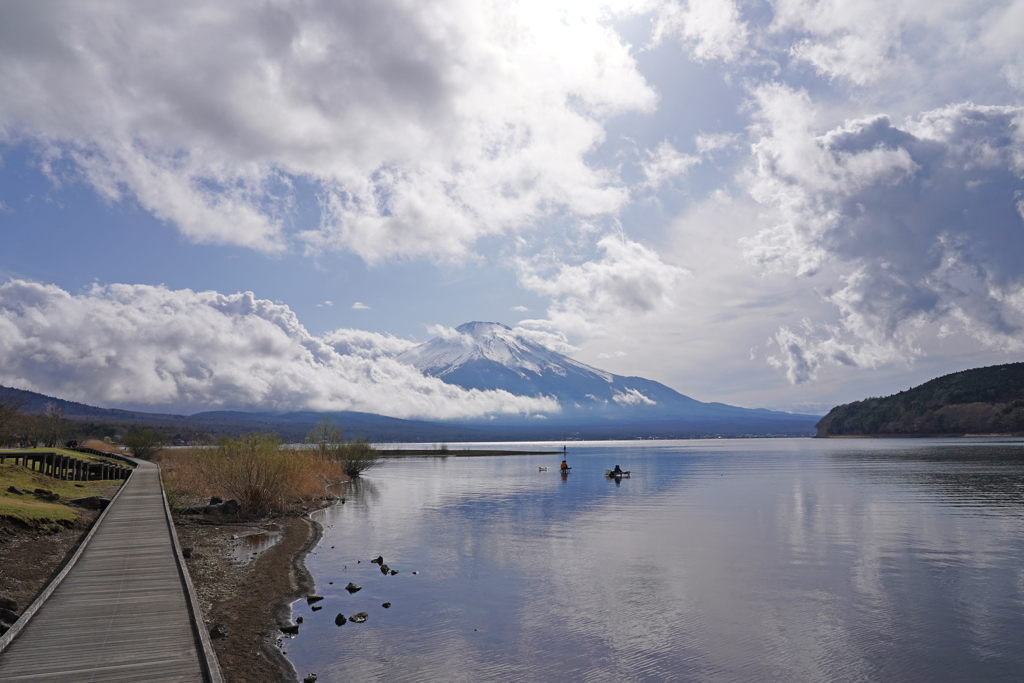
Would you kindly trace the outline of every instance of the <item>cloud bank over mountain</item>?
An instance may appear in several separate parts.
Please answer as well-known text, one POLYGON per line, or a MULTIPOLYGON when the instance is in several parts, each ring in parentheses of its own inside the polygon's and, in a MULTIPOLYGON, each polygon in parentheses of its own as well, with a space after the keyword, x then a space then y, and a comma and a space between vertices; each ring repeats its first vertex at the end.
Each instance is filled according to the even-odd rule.
POLYGON ((389 336, 339 330, 319 338, 309 334, 289 308, 245 293, 230 295, 136 285, 109 285, 74 296, 57 287, 14 280, 0 286, 0 362, 4 384, 70 399, 119 406, 148 406, 180 411, 258 407, 265 410, 363 411, 392 416, 446 419, 558 411, 557 401, 541 398, 517 397, 503 391, 464 390, 427 376, 389 357, 413 345, 389 336))

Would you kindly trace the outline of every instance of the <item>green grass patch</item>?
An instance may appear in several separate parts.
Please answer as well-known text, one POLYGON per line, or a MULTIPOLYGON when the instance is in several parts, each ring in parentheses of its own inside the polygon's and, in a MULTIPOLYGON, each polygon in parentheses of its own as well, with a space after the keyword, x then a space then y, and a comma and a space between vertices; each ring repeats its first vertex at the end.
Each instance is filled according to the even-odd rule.
POLYGON ((92 496, 108 490, 111 484, 118 482, 104 481, 78 482, 60 480, 44 475, 8 461, 0 466, 0 516, 32 526, 37 526, 43 522, 73 523, 78 517, 78 509, 64 502, 70 499, 92 496), (49 502, 38 499, 32 493, 37 487, 60 495, 60 501, 49 502), (22 496, 8 491, 11 485, 25 492, 22 496))

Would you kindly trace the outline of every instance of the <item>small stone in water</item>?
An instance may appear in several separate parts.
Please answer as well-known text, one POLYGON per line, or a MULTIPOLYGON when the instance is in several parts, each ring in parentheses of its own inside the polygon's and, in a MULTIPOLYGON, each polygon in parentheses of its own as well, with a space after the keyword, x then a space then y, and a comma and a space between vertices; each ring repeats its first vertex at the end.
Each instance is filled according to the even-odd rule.
POLYGON ((353 615, 349 618, 351 622, 358 623, 363 623, 367 620, 369 615, 365 612, 360 612, 353 615))
POLYGON ((336 625, 339 626, 344 625, 347 621, 346 617, 342 614, 339 613, 336 618, 335 621, 336 625))
POLYGON ((351 594, 361 590, 361 586, 358 585, 352 582, 348 582, 350 583, 346 586, 346 590, 351 594))
POLYGON ((384 609, 390 608, 391 604, 390 602, 385 602, 381 604, 384 609))

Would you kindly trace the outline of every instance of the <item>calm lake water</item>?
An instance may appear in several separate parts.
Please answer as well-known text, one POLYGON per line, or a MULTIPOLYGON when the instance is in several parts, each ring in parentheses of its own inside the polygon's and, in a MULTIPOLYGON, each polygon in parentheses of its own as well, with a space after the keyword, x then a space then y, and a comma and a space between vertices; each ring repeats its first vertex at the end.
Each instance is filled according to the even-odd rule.
POLYGON ((301 677, 316 671, 319 682, 376 680, 399 681, 1024 681, 1024 440, 785 440, 569 443, 570 475, 558 474, 558 455, 392 459, 349 488, 346 503, 317 514, 327 530, 320 546, 306 561, 325 599, 316 613, 303 600, 293 607, 305 623, 284 648, 301 677), (369 613, 367 623, 335 626, 336 614, 369 613), (604 478, 604 470, 618 463, 633 476, 618 482, 604 478), (384 576, 369 560, 379 555, 400 574, 384 576), (364 587, 352 596, 343 589, 350 580, 364 587))

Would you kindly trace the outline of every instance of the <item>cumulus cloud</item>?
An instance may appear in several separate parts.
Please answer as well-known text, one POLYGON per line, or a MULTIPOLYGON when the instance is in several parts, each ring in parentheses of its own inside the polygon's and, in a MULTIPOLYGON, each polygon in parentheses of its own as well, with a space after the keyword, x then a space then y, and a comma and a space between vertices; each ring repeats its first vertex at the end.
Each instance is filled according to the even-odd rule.
POLYGON ((15 280, 0 286, 0 362, 11 385, 84 402, 180 410, 257 407, 264 410, 356 410, 401 417, 453 418, 500 414, 531 414, 559 409, 555 400, 517 397, 502 391, 467 391, 426 376, 388 357, 413 344, 387 336, 340 329, 321 338, 309 334, 288 307, 255 298, 251 293, 223 294, 138 285, 96 286, 82 295, 73 295, 55 286, 15 280))
MULTIPOLYGON (((563 321, 575 319, 586 325, 586 321, 595 317, 651 313, 671 306, 671 294, 676 286, 688 273, 685 269, 663 262, 653 250, 637 242, 610 235, 599 240, 597 246, 603 254, 602 258, 577 265, 560 264, 553 267, 538 258, 519 261, 519 282, 523 287, 553 298, 553 305, 548 309, 549 318, 555 317, 563 321)), ((521 321, 521 325, 537 328, 543 325, 545 321, 521 321)))
POLYGON ((0 7, 0 142, 29 143, 55 181, 84 180, 109 202, 133 201, 195 241, 234 244, 270 252, 286 250, 296 238, 310 250, 349 249, 372 261, 396 255, 460 257, 483 235, 521 230, 542 216, 564 209, 582 217, 617 211, 630 197, 614 170, 597 167, 586 158, 604 138, 603 120, 624 111, 652 111, 656 96, 637 70, 629 47, 610 25, 610 18, 635 11, 629 1, 608 6, 535 0, 516 3, 441 0, 432 3, 329 1, 253 4, 229 0, 212 7, 202 0, 186 0, 169 4, 15 3, 0 7), (293 222, 298 186, 307 186, 320 198, 322 224, 297 230, 293 222))
POLYGON ((371 307, 367 305, 357 301, 352 306, 352 310, 370 310, 371 307))
POLYGON ((775 212, 777 223, 743 242, 748 258, 762 266, 811 276, 828 264, 841 273, 836 285, 822 289, 822 296, 840 312, 839 327, 811 326, 799 333, 784 328, 775 339, 783 355, 775 357, 795 383, 811 379, 820 363, 830 361, 869 367, 918 355, 913 331, 936 320, 961 329, 987 345, 1009 351, 1023 349, 1024 309, 1021 305, 1024 288, 1024 129, 1024 107, 959 104, 929 111, 896 126, 884 115, 853 120, 820 133, 808 94, 773 84, 755 91, 760 119, 755 129, 754 164, 745 178, 752 196, 775 212))

